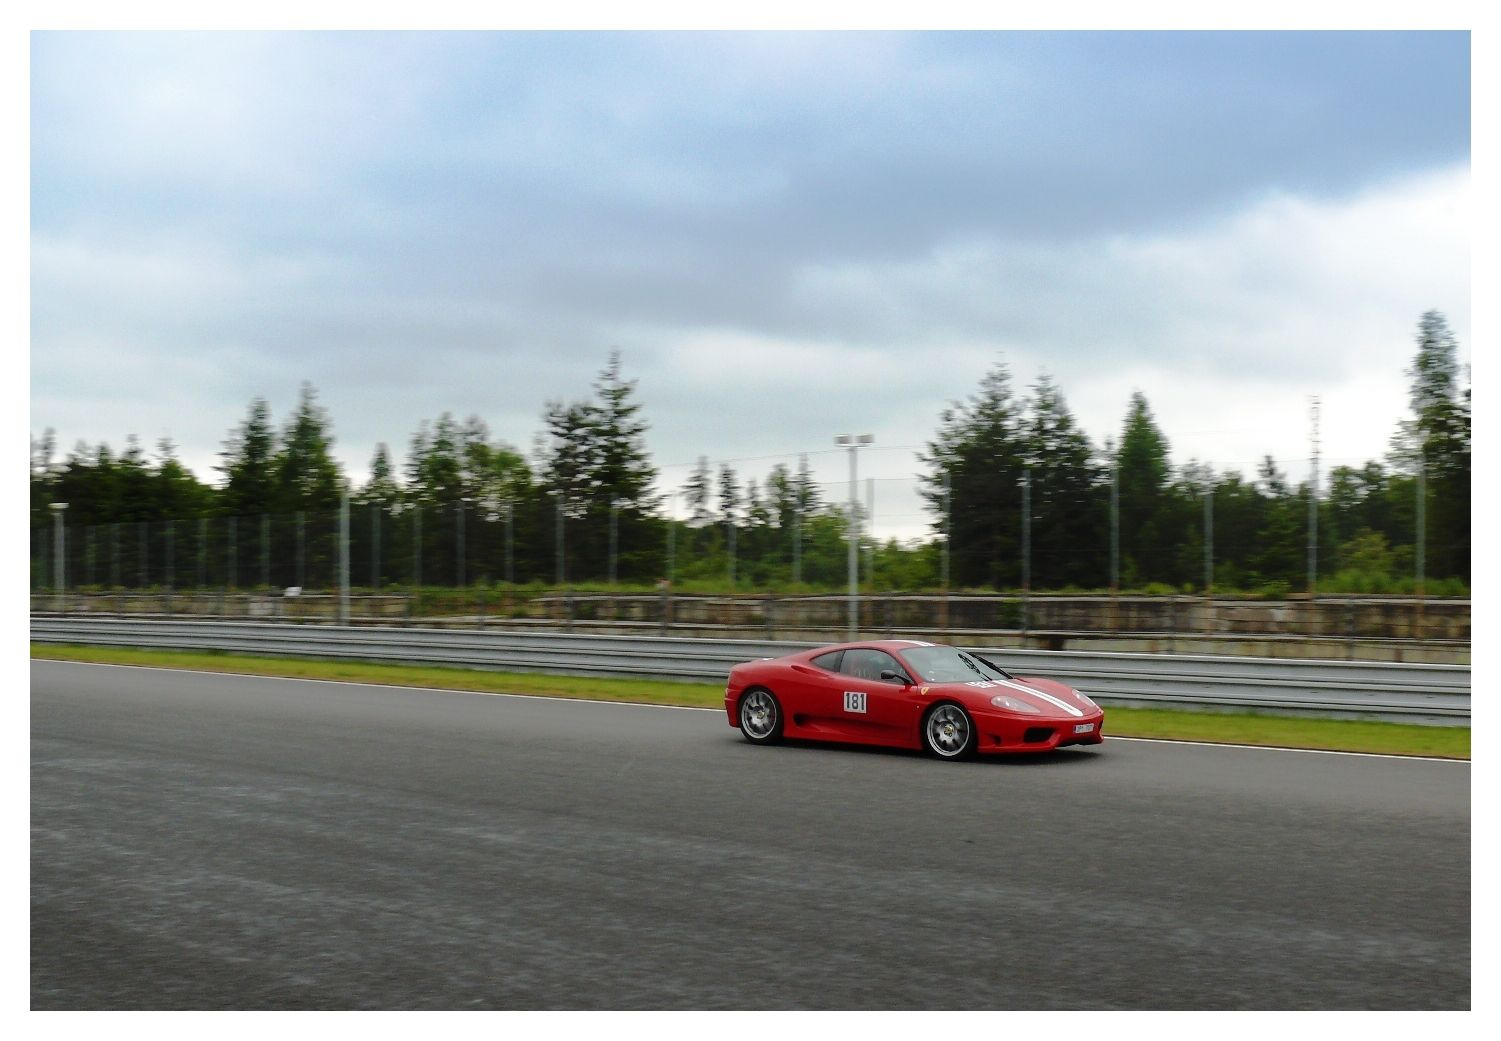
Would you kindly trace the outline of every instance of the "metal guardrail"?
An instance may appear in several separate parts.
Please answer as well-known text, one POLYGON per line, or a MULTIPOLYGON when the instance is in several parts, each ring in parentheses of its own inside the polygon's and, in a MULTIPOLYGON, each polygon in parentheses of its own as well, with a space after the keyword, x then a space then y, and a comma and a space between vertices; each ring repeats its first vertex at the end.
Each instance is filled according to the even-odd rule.
MULTIPOLYGON (((30 638, 36 642, 200 650, 390 662, 410 662, 487 669, 722 682, 733 664, 817 646, 810 643, 413 628, 351 627, 273 623, 110 619, 33 615, 30 638)), ((1057 678, 1109 705, 1243 709, 1469 726, 1471 671, 1468 665, 1366 663, 1286 659, 989 649, 979 651, 1014 673, 1057 678)))

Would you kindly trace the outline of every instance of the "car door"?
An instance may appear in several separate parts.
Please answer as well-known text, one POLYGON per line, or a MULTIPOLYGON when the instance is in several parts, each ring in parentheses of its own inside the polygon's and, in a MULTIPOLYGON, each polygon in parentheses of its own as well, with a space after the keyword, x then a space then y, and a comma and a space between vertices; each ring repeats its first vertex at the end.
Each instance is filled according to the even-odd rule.
POLYGON ((845 651, 839 667, 839 678, 842 682, 840 705, 840 721, 850 739, 871 743, 908 745, 914 732, 915 689, 897 680, 882 679, 882 673, 906 674, 906 670, 891 654, 877 648, 852 648, 845 651))
POLYGON ((813 738, 824 737, 844 737, 847 730, 841 705, 846 678, 838 673, 844 651, 840 650, 822 655, 807 662, 795 662, 790 669, 785 706, 788 717, 786 724, 790 733, 813 738))

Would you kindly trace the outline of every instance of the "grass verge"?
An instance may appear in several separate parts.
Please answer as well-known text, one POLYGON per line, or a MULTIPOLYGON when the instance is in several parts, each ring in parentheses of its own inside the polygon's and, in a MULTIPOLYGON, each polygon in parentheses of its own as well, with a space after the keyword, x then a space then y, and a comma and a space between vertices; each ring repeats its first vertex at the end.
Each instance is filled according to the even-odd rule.
MULTIPOLYGON (((723 687, 717 684, 496 672, 468 669, 295 658, 261 657, 213 652, 166 651, 32 643, 32 658, 458 690, 714 708, 722 707, 723 687)), ((1194 712, 1107 706, 1106 734, 1114 736, 1470 759, 1470 727, 1428 726, 1370 721, 1335 720, 1248 713, 1194 712)))

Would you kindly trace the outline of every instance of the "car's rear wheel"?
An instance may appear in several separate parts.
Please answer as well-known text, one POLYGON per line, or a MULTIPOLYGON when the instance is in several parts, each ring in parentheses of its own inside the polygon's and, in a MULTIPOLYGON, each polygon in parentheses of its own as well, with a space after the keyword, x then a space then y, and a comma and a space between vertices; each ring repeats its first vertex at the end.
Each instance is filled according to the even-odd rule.
POLYGON ((974 726, 967 712, 961 706, 951 703, 941 703, 930 710, 923 719, 922 736, 924 747, 931 754, 939 758, 953 760, 966 758, 973 754, 976 742, 974 726))
POLYGON ((739 704, 739 716, 740 728, 747 741, 759 744, 768 744, 780 739, 783 728, 783 718, 780 704, 771 692, 763 688, 753 688, 743 695, 739 704))

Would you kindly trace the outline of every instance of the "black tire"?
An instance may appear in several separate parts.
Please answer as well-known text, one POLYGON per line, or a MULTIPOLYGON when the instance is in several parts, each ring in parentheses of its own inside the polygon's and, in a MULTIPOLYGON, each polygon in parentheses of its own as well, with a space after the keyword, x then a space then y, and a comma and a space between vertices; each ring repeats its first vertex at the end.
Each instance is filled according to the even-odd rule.
POLYGON ((959 760, 968 758, 974 755, 977 742, 977 737, 972 719, 962 707, 952 702, 944 702, 934 706, 924 715, 921 726, 921 737, 924 748, 931 756, 946 760, 959 760))
POLYGON ((737 713, 741 731, 746 740, 754 744, 771 744, 780 740, 783 730, 783 713, 779 702, 770 691, 761 686, 746 691, 740 699, 737 713))

